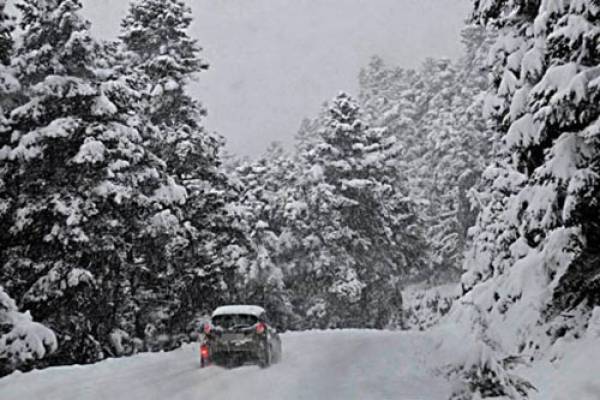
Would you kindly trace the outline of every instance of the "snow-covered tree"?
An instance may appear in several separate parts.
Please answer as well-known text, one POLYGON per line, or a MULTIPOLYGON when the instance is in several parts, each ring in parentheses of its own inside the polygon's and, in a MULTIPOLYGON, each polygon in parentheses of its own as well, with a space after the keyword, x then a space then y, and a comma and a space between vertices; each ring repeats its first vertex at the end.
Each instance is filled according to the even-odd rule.
POLYGON ((10 55, 13 49, 13 42, 12 33, 14 29, 13 18, 5 12, 6 0, 1 0, 0 3, 0 62, 4 65, 9 64, 10 59, 10 55))
POLYGON ((291 243, 295 239, 290 236, 290 230, 286 215, 286 208, 291 199, 290 194, 295 191, 295 167, 290 156, 286 154, 278 143, 273 143, 262 157, 253 162, 244 163, 237 168, 235 174, 242 189, 241 201, 246 231, 251 243, 251 253, 245 263, 241 266, 239 288, 241 299, 263 305, 269 312, 272 322, 277 326, 289 328, 293 327, 291 321, 293 312, 284 282, 284 271, 288 269, 290 261, 289 255, 291 243))
POLYGON ((448 371, 451 376, 457 376, 462 385, 457 384, 449 400, 469 400, 491 398, 527 399, 529 392, 537 389, 529 381, 515 374, 512 370, 524 362, 522 358, 506 354, 501 345, 491 334, 485 313, 477 304, 467 303, 462 306, 469 308, 471 312, 469 316, 472 326, 472 331, 467 333, 463 339, 466 341, 470 340, 475 344, 463 356, 461 360, 448 371))
POLYGON ((462 264, 464 251, 466 247, 468 228, 474 224, 478 206, 473 197, 473 190, 481 176, 490 155, 492 134, 488 128, 482 115, 482 106, 485 92, 488 84, 487 73, 477 61, 489 46, 489 37, 481 27, 467 26, 462 33, 466 53, 454 66, 446 60, 427 63, 422 71, 424 84, 432 94, 429 98, 426 111, 422 116, 419 126, 427 133, 426 148, 422 161, 425 168, 420 181, 426 183, 427 205, 424 209, 429 225, 427 237, 430 238, 435 271, 457 278, 457 274, 462 264))
POLYGON ((400 277, 407 274, 411 268, 418 269, 423 263, 422 256, 423 244, 412 202, 402 192, 395 166, 398 148, 394 137, 385 129, 371 129, 363 123, 360 109, 356 101, 343 92, 332 101, 317 140, 300 155, 308 167, 301 184, 311 221, 311 240, 304 239, 318 250, 313 259, 315 273, 327 282, 327 292, 318 300, 331 307, 327 312, 330 326, 386 326, 394 317, 394 307, 390 302, 400 302, 398 286, 400 277))
POLYGON ((417 187, 416 194, 425 201, 422 209, 423 217, 428 223, 427 236, 431 244, 431 255, 435 273, 446 274, 459 266, 462 250, 460 243, 462 238, 458 210, 460 187, 459 183, 463 174, 474 174, 469 163, 470 148, 463 144, 473 145, 472 138, 468 137, 465 126, 457 121, 460 114, 457 109, 459 101, 471 102, 471 98, 460 98, 459 93, 464 82, 460 81, 460 69, 447 59, 427 59, 420 70, 421 79, 418 86, 422 87, 417 98, 421 111, 418 126, 423 135, 423 144, 424 150, 418 162, 417 178, 413 187, 417 187))
POLYGON ((367 120, 371 125, 388 129, 395 137, 401 149, 397 158, 397 169, 400 175, 406 177, 409 193, 418 205, 419 214, 423 220, 430 251, 430 268, 421 272, 415 279, 444 280, 457 279, 467 236, 467 228, 472 225, 476 214, 470 193, 481 174, 490 150, 489 136, 483 119, 479 114, 487 81, 486 74, 477 63, 489 40, 482 28, 468 27, 463 32, 466 51, 458 63, 445 59, 427 59, 417 71, 387 67, 381 59, 375 57, 360 75, 361 101, 364 105, 367 120))
POLYGON ((209 176, 217 165, 217 153, 221 144, 219 138, 205 131, 200 124, 200 119, 206 112, 204 108, 186 92, 186 85, 194 75, 208 67, 199 56, 201 50, 196 40, 189 36, 188 30, 192 20, 190 7, 180 0, 136 0, 130 6, 128 14, 122 21, 122 31, 120 38, 128 51, 133 52, 132 67, 137 83, 142 89, 144 104, 144 115, 153 124, 148 126, 151 144, 156 152, 167 164, 169 169, 182 179, 203 173, 202 177, 209 176))
POLYGON ((14 97, 20 88, 20 84, 14 75, 14 71, 10 66, 10 62, 14 51, 13 47, 14 43, 12 35, 14 28, 14 18, 5 12, 6 1, 2 0, 0 3, 0 141, 0 148, 9 141, 10 134, 7 133, 8 129, 8 122, 7 118, 10 110, 14 105, 14 97))
POLYGON ((55 351, 57 347, 57 340, 55 335, 51 330, 40 324, 33 321, 30 314, 19 312, 15 302, 4 290, 0 285, 0 376, 2 376, 18 367, 29 364, 34 361, 42 358, 55 351))
POLYGON ((535 2, 475 1, 474 20, 499 30, 499 37, 491 49, 489 61, 494 73, 494 85, 486 103, 486 111, 496 122, 496 129, 502 141, 484 175, 488 185, 483 209, 473 230, 474 242, 465 264, 466 271, 462 279, 466 299, 487 311, 490 329, 506 332, 502 345, 508 352, 527 351, 536 354, 545 350, 561 336, 565 341, 581 334, 594 306, 599 304, 598 287, 600 228, 600 141, 599 137, 600 55, 598 50, 600 5, 594 0, 569 1, 544 0, 535 2))
MULTIPOLYGON (((5 291, 0 284, 0 376, 10 372, 16 368, 42 358, 56 350, 57 341, 53 332, 42 325, 33 321, 29 313, 20 313, 15 302, 5 291)), ((6 119, 5 108, 13 105, 8 101, 21 87, 9 65, 13 50, 12 30, 13 32, 12 18, 5 14, 5 2, 0 0, 0 152, 7 150, 11 134, 10 122, 6 119)), ((10 211, 12 204, 5 181, 6 177, 11 173, 9 166, 3 164, 0 168, 0 220, 5 228, 11 224, 10 211)), ((8 243, 7 230, 3 229, 0 235, 0 264, 4 262, 4 247, 8 243)))
POLYGON ((130 289, 124 282, 140 266, 134 249, 148 220, 164 208, 185 201, 185 190, 164 175, 162 162, 145 148, 134 112, 133 102, 137 95, 104 53, 104 48, 91 38, 88 23, 78 14, 82 4, 77 0, 25 0, 17 5, 23 13, 21 23, 22 37, 13 62, 22 86, 23 104, 11 112, 11 143, 1 151, 2 162, 11 166, 15 172, 5 181, 12 201, 10 235, 4 254, 1 278, 20 304, 31 310, 33 317, 58 331, 61 347, 52 362, 94 361, 103 357, 112 331, 121 326, 124 309, 129 306, 130 289))
POLYGON ((131 3, 128 14, 122 21, 120 38, 128 55, 128 72, 141 94, 139 111, 144 124, 143 135, 145 142, 165 163, 166 170, 176 183, 186 189, 187 201, 170 218, 174 221, 180 218, 184 223, 155 235, 146 247, 160 248, 165 246, 169 248, 167 259, 155 259, 156 263, 169 266, 169 277, 171 329, 180 330, 192 320, 195 313, 207 311, 233 295, 232 288, 237 261, 248 251, 245 234, 236 227, 239 216, 234 211, 238 192, 221 170, 219 154, 223 141, 218 135, 205 131, 200 122, 206 112, 199 102, 187 94, 186 85, 207 66, 199 55, 201 49, 188 32, 192 20, 190 8, 181 0, 139 0, 131 3))
MULTIPOLYGON (((11 56, 13 52, 13 42, 12 35, 13 27, 12 18, 5 13, 5 2, 0 0, 0 149, 9 144, 11 135, 11 130, 9 126, 8 116, 9 112, 13 105, 11 99, 16 93, 20 89, 20 85, 15 76, 9 64, 11 56)), ((0 165, 0 220, 3 226, 8 226, 9 222, 5 219, 9 216, 9 209, 12 203, 6 191, 5 177, 10 175, 10 171, 7 165, 0 165)), ((4 230, 0 235, 0 243, 7 243, 5 236, 7 232, 4 230)))
POLYGON ((242 203, 254 249, 242 275, 248 277, 247 285, 242 289, 250 299, 266 289, 269 295, 264 298, 266 307, 275 310, 277 322, 283 326, 296 328, 327 327, 381 327, 400 324, 402 305, 400 290, 401 280, 424 264, 423 253, 424 244, 413 202, 403 194, 403 181, 395 170, 398 147, 394 138, 386 129, 371 129, 362 122, 360 107, 349 95, 341 94, 330 103, 316 120, 303 122, 294 154, 288 156, 280 146, 272 146, 265 156, 254 162, 241 165, 236 173, 243 189, 242 203))

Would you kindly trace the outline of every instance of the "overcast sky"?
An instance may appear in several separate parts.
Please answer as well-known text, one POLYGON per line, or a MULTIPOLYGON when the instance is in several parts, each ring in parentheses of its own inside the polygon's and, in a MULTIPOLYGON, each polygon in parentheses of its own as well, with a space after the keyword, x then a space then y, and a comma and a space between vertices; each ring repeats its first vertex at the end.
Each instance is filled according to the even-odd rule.
MULTIPOLYGON (((379 54, 388 63, 406 67, 415 67, 427 56, 445 56, 454 58, 461 50, 459 34, 471 2, 467 0, 191 0, 195 21, 191 31, 204 49, 203 56, 210 64, 210 70, 200 74, 192 89, 193 94, 207 106, 209 115, 205 123, 208 129, 217 131, 226 137, 228 150, 235 153, 254 156, 261 153, 271 141, 278 140, 290 145, 303 117, 315 116, 323 102, 334 97, 341 89, 357 95, 357 74, 373 54, 379 54)), ((117 34, 120 20, 127 7, 127 0, 84 0, 86 14, 94 24, 94 31, 101 37, 110 38, 117 34)))

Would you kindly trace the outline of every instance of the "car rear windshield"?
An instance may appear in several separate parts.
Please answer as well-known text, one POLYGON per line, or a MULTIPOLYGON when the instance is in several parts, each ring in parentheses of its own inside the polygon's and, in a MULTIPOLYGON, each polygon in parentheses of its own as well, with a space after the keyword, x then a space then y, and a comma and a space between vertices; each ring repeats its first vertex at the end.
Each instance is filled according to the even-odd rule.
POLYGON ((226 315, 219 315, 212 318, 212 322, 214 326, 219 327, 226 329, 243 328, 252 326, 258 322, 258 318, 256 316, 244 314, 228 314, 226 315))

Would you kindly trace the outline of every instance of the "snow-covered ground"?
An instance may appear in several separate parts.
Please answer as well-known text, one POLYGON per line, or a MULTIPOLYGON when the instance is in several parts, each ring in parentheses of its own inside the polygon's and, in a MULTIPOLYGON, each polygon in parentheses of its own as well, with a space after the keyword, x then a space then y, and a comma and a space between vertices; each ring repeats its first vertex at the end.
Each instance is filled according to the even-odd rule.
MULTIPOLYGON (((309 331, 282 334, 284 353, 282 362, 264 370, 256 366, 246 366, 229 370, 217 367, 199 369, 197 345, 188 345, 170 353, 148 353, 126 358, 107 360, 94 365, 59 367, 25 373, 15 373, 0 380, 0 400, 137 400, 196 400, 200 399, 223 400, 241 399, 280 400, 334 400, 341 399, 378 400, 383 399, 406 400, 445 400, 449 398, 453 385, 437 372, 442 364, 454 362, 470 350, 461 337, 447 326, 424 332, 398 332, 363 330, 309 331)), ((600 400, 600 347, 595 335, 584 340, 564 344, 557 353, 534 364, 520 368, 516 372, 529 380, 538 389, 530 394, 532 400, 600 400)))
POLYGON ((119 399, 136 400, 168 399, 172 400, 193 399, 229 400, 236 399, 286 400, 305 399, 310 400, 361 399, 428 400, 447 399, 451 390, 449 383, 433 372, 436 358, 434 340, 424 333, 410 332, 386 332, 362 330, 341 330, 337 331, 309 331, 282 335, 284 351, 282 362, 264 370, 252 365, 229 370, 213 367, 201 370, 198 363, 198 349, 196 345, 186 346, 174 352, 143 354, 128 358, 112 359, 89 366, 60 367, 26 373, 16 373, 0 380, 0 399, 5 400, 68 400, 119 399))

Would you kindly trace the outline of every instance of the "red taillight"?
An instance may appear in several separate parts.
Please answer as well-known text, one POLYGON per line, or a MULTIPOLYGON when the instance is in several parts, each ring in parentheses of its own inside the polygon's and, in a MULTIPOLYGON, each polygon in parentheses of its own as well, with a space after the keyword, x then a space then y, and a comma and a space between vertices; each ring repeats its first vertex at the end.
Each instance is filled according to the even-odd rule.
POLYGON ((208 359, 209 357, 209 349, 207 345, 206 344, 202 344, 204 345, 201 345, 200 350, 201 357, 204 359, 208 359))
POLYGON ((212 329, 210 324, 209 323, 205 323, 203 329, 205 334, 209 334, 211 333, 211 329, 212 329))
POLYGON ((260 322, 256 325, 256 333, 261 334, 265 332, 266 326, 264 323, 260 322))

